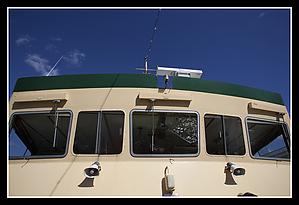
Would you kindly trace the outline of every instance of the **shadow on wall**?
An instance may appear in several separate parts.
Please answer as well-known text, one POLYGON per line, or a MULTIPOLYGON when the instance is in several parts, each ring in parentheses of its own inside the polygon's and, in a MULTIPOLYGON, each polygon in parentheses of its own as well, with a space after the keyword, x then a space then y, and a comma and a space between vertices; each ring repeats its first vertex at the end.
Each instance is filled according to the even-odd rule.
POLYGON ((77 186, 80 187, 94 187, 94 178, 87 178, 87 177, 77 186))
POLYGON ((225 176, 225 180, 224 184, 229 185, 237 185, 237 184, 232 176, 232 174, 230 170, 228 169, 224 169, 225 176))
POLYGON ((161 181, 161 184, 162 196, 171 196, 173 193, 173 191, 167 191, 166 188, 165 181, 165 177, 163 177, 161 181))

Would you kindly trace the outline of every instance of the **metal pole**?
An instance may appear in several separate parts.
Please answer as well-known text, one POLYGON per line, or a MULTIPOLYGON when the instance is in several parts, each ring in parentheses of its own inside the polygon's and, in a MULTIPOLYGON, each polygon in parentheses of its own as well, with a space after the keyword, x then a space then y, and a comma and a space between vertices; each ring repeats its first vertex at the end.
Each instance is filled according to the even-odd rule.
POLYGON ((148 74, 147 65, 147 57, 145 57, 145 73, 148 74))
POLYGON ((55 103, 54 106, 55 114, 55 118, 54 131, 53 146, 54 147, 56 147, 57 130, 58 120, 57 105, 60 101, 61 100, 54 100, 53 103, 55 103))
POLYGON ((225 123, 224 116, 220 116, 222 117, 222 122, 223 136, 224 150, 226 156, 227 154, 227 147, 226 138, 226 134, 225 123))

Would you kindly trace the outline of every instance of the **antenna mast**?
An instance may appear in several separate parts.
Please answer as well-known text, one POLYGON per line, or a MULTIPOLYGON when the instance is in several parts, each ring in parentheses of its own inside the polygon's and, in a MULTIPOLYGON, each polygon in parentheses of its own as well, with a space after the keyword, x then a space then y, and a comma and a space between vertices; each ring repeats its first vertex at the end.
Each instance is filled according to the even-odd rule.
POLYGON ((148 52, 145 58, 145 70, 146 74, 148 74, 147 63, 148 56, 150 51, 153 40, 154 35, 156 28, 158 20, 159 14, 161 10, 161 8, 160 8, 157 15, 155 24, 152 35, 149 47, 148 52))
POLYGON ((50 76, 49 75, 54 69, 58 63, 59 63, 63 56, 60 57, 60 58, 52 68, 46 76, 50 76))

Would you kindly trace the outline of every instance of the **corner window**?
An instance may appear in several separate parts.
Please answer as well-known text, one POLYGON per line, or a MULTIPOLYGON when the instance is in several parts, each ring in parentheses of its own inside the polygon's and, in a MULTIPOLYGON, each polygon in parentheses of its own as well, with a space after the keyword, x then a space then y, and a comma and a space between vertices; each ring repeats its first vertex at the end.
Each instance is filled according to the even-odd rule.
POLYGON ((9 148, 9 157, 13 159, 14 158, 30 158, 53 157, 61 157, 65 155, 67 151, 67 143, 70 129, 70 125, 71 113, 64 111, 57 111, 56 114, 53 112, 49 112, 15 113, 12 117, 10 123, 9 148))
POLYGON ((250 151, 251 155, 255 158, 273 159, 274 160, 279 159, 279 160, 283 159, 288 160, 290 159, 290 148, 289 146, 290 142, 290 138, 287 126, 285 123, 276 121, 266 120, 251 118, 246 118, 250 151))
POLYGON ((73 151, 76 154, 120 154, 122 150, 123 137, 124 117, 124 113, 121 111, 104 111, 102 112, 80 112, 78 115, 77 125, 76 130, 73 151))
POLYGON ((240 118, 227 116, 217 115, 206 114, 204 118, 205 124, 206 143, 207 153, 215 155, 244 155, 245 153, 244 141, 242 129, 242 124, 240 118))
POLYGON ((131 152, 133 156, 197 156, 199 152, 199 133, 198 129, 199 125, 198 115, 196 112, 170 111, 153 110, 149 111, 133 110, 131 113, 131 152))

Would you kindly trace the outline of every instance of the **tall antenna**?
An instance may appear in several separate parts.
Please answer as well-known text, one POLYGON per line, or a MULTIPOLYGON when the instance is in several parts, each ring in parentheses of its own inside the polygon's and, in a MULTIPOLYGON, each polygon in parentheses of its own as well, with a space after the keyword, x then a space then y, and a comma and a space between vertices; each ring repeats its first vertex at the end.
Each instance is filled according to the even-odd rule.
POLYGON ((58 63, 59 63, 63 56, 60 57, 60 58, 52 68, 46 76, 50 76, 49 75, 54 69, 58 63))
POLYGON ((159 14, 161 10, 161 8, 160 8, 157 15, 155 24, 152 35, 149 47, 148 52, 145 58, 145 68, 146 74, 148 74, 147 65, 147 61, 151 47, 153 40, 154 35, 156 28, 158 20, 159 14))

